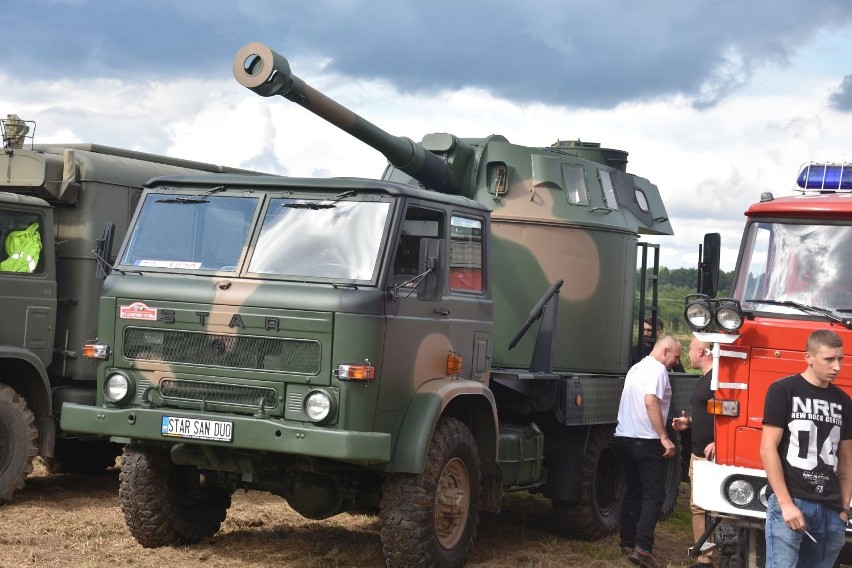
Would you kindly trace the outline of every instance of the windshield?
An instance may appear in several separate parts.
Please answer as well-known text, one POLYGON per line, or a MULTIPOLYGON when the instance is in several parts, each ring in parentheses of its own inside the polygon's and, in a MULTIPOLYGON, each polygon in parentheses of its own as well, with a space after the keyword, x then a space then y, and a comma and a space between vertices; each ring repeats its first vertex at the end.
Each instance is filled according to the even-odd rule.
POLYGON ((258 201, 257 197, 236 197, 207 195, 203 197, 166 195, 153 193, 146 196, 120 264, 146 267, 191 270, 236 271, 241 254, 248 240, 251 223, 258 201))
POLYGON ((389 202, 341 201, 311 201, 288 198, 271 199, 249 267, 248 272, 304 278, 314 277, 366 281, 373 280, 377 269, 382 239, 390 208, 389 202))
POLYGON ((828 310, 836 314, 848 315, 852 310, 852 289, 849 285, 852 274, 852 226, 789 224, 760 222, 751 224, 748 228, 740 266, 734 287, 734 297, 741 300, 744 309, 783 314, 802 314, 801 310, 791 307, 744 301, 762 299, 783 302, 793 302, 828 310))

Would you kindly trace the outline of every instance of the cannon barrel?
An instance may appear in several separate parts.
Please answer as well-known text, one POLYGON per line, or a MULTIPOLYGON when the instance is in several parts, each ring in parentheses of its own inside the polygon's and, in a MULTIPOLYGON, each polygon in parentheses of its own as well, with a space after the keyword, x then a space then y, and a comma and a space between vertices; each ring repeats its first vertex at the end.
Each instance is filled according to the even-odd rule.
POLYGON ((233 62, 233 74, 240 84, 262 96, 280 95, 298 104, 382 153, 392 165, 414 178, 427 187, 445 193, 459 194, 459 188, 447 163, 409 138, 392 135, 313 88, 291 72, 288 60, 261 42, 251 42, 240 48, 233 62))

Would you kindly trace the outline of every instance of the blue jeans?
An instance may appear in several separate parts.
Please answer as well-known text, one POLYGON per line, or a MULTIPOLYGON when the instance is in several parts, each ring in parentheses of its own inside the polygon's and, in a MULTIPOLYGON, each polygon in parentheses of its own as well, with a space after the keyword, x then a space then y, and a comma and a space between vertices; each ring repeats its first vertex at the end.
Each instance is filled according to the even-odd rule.
POLYGON ((846 525, 837 512, 819 503, 796 498, 792 499, 804 516, 806 530, 817 540, 816 544, 802 532, 790 529, 784 521, 776 497, 773 493, 768 500, 765 529, 766 547, 766 568, 832 568, 844 544, 846 525))
POLYGON ((638 547, 647 552, 652 552, 654 541, 654 531, 665 497, 666 461, 663 457, 663 447, 659 439, 647 439, 615 437, 615 443, 625 480, 625 493, 622 504, 620 522, 620 545, 629 548, 638 547))

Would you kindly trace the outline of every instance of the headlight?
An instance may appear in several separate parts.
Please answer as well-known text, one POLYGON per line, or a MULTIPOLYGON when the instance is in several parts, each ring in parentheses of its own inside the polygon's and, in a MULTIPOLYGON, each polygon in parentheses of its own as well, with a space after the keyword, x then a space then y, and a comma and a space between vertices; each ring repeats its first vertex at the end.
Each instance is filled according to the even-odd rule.
POLYGON ((316 390, 309 393, 304 400, 303 409, 306 416, 313 422, 322 422, 330 417, 333 409, 333 401, 330 395, 323 391, 316 390))
POLYGON ((738 331, 743 322, 743 315, 738 301, 733 299, 720 299, 716 301, 716 321, 720 328, 727 332, 732 333, 738 331))
POLYGON ((697 331, 705 330, 712 320, 712 313, 710 307, 709 299, 704 294, 694 294, 686 297, 685 302, 685 306, 684 317, 692 328, 697 331))
POLYGON ((133 382, 129 377, 122 373, 118 372, 110 372, 106 377, 103 387, 103 392, 106 399, 111 402, 116 403, 121 403, 126 401, 133 396, 134 388, 133 382))
POLYGON ((754 498, 755 494, 755 490, 753 485, 747 481, 742 479, 737 479, 729 484, 726 491, 728 499, 735 505, 742 507, 744 507, 750 504, 754 498))

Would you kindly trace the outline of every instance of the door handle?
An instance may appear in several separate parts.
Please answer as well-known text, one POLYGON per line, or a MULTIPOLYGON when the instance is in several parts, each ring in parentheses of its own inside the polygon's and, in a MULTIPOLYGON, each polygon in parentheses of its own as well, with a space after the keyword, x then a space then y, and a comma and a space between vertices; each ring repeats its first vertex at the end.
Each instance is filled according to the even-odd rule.
POLYGON ((444 316, 448 316, 450 313, 449 309, 443 308, 436 308, 432 311, 437 314, 444 316))

